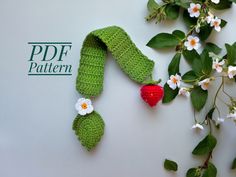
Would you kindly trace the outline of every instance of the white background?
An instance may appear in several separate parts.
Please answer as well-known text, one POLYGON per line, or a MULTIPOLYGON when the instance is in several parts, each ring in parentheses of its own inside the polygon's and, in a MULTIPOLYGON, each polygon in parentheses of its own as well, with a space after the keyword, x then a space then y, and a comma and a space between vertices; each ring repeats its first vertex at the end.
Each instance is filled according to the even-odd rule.
MULTIPOLYGON (((147 14, 146 4, 148 0, 95 0, 91 1, 73 0, 1 0, 0 13, 0 46, 1 50, 0 57, 0 169, 0 177, 136 177, 184 177, 187 169, 201 164, 203 159, 191 156, 191 151, 195 146, 206 134, 208 130, 198 133, 191 130, 193 123, 193 113, 188 99, 178 98, 172 103, 168 105, 160 104, 152 110, 139 98, 139 90, 140 86, 131 81, 118 67, 110 54, 108 58, 105 73, 104 90, 100 97, 94 100, 95 109, 102 115, 106 124, 105 134, 102 140, 94 151, 88 153, 78 142, 71 128, 72 121, 76 115, 74 105, 79 97, 75 89, 76 70, 78 66, 81 46, 84 38, 92 30, 112 25, 117 25, 124 28, 144 54, 156 62, 154 74, 155 78, 162 78, 165 82, 167 78, 167 66, 174 54, 173 50, 156 51, 145 46, 151 37, 160 32, 170 32, 176 28, 186 31, 181 19, 173 22, 169 21, 162 24, 147 23, 144 18, 147 14), (31 47, 26 43, 30 41, 65 41, 72 42, 72 49, 66 59, 73 64, 73 75, 62 77, 39 77, 27 76, 31 47), (163 162, 166 157, 178 162, 180 170, 176 173, 167 172, 163 168, 163 162)), ((216 135, 218 139, 218 144, 214 152, 213 161, 218 168, 218 177, 235 177, 235 172, 229 170, 231 162, 236 155, 236 143, 235 139, 236 127, 232 122, 227 121, 216 135)), ((214 31, 209 40, 214 42, 223 47, 225 42, 232 43, 236 40, 235 30, 236 10, 235 4, 232 9, 222 12, 217 12, 218 15, 229 22, 226 28, 218 34, 214 31)), ((182 61, 182 72, 187 71, 187 65, 182 61)), ((226 107, 222 107, 223 116, 227 113, 226 107)), ((230 85, 229 89, 235 92, 235 85, 230 85)), ((203 113, 209 109, 212 102, 210 101, 203 113)), ((197 115, 200 120, 203 116, 197 115)))

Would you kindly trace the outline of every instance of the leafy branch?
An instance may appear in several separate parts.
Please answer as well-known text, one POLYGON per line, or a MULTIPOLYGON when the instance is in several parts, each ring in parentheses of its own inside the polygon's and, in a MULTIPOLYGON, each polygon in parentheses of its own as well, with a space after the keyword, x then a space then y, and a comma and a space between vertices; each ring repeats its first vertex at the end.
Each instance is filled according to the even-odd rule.
MULTIPOLYGON (((186 33, 180 30, 176 30, 171 33, 160 33, 153 37, 146 45, 155 49, 174 48, 176 52, 168 67, 169 80, 164 84, 164 97, 162 101, 164 103, 170 103, 179 95, 190 96, 192 105, 194 109, 194 117, 195 123, 192 128, 204 129, 204 127, 209 127, 209 134, 194 148, 192 154, 200 156, 204 155, 206 158, 202 165, 192 168, 187 171, 186 177, 216 177, 217 173, 217 169, 211 161, 213 155, 213 151, 217 143, 217 139, 213 136, 212 125, 219 129, 221 123, 225 120, 221 116, 220 110, 217 104, 218 99, 222 99, 218 96, 222 93, 227 96, 229 100, 224 104, 229 108, 229 113, 226 117, 231 118, 236 124, 236 99, 225 91, 225 81, 226 79, 232 82, 236 82, 236 43, 232 44, 224 44, 227 52, 222 56, 220 56, 222 49, 215 44, 211 43, 205 43, 211 34, 213 30, 219 32, 226 26, 227 22, 224 20, 219 18, 213 14, 214 10, 220 10, 229 9, 236 0, 163 0, 163 3, 158 4, 153 0, 149 0, 147 6, 150 14, 146 19, 149 21, 154 20, 158 23, 164 20, 174 20, 178 18, 181 12, 183 12, 183 20, 189 30, 186 33), (208 90, 211 84, 219 77, 221 80, 220 85, 217 87, 215 95, 212 99, 212 108, 207 112, 203 122, 198 121, 195 114, 195 111, 200 112, 209 99, 208 96, 208 90), (180 67, 180 63, 182 55, 192 69, 181 75, 180 67), (197 52, 200 47, 204 48, 201 53, 197 52), (217 112, 218 117, 214 116, 217 112)), ((232 169, 236 168, 236 160, 233 160, 232 169)))

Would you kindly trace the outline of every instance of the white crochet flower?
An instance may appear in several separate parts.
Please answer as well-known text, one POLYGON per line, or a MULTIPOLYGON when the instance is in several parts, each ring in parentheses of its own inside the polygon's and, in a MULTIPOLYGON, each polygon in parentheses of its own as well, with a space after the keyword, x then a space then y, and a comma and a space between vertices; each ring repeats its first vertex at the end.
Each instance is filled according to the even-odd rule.
POLYGON ((190 92, 189 92, 188 88, 183 87, 181 88, 180 89, 178 95, 183 95, 181 96, 189 97, 190 96, 190 92))
POLYGON ((204 130, 204 128, 201 124, 197 123, 193 125, 192 128, 193 129, 197 129, 204 130))
POLYGON ((222 20, 217 17, 215 17, 215 18, 211 20, 210 25, 211 27, 215 27, 213 28, 218 32, 222 31, 221 30, 221 25, 220 27, 221 21, 222 20))
POLYGON ((219 4, 220 0, 211 0, 211 2, 216 3, 214 4, 219 4))
POLYGON ((219 59, 215 59, 214 61, 213 59, 213 63, 212 68, 214 69, 219 73, 221 73, 223 70, 223 65, 225 64, 225 60, 219 61, 219 59))
POLYGON ((190 51, 194 49, 196 50, 200 48, 199 47, 202 45, 198 42, 200 41, 198 37, 195 37, 191 35, 189 36, 188 37, 186 42, 185 40, 184 46, 187 47, 187 50, 191 50, 190 51))
POLYGON ((208 79, 205 79, 199 82, 198 85, 201 86, 202 89, 204 90, 208 90, 210 83, 211 79, 210 81, 210 78, 206 78, 208 79))
POLYGON ((89 113, 93 112, 94 108, 93 109, 92 103, 90 99, 81 98, 80 97, 75 105, 75 107, 78 112, 78 114, 82 115, 82 116, 87 114, 91 114, 89 113))
POLYGON ((231 80, 235 75, 236 77, 236 66, 229 66, 228 69, 228 76, 231 80))
POLYGON ((171 75, 169 81, 168 79, 167 83, 172 90, 174 90, 178 87, 180 87, 181 76, 177 74, 175 75, 171 75))
POLYGON ((191 3, 189 9, 188 7, 188 11, 190 15, 190 17, 194 17, 198 18, 200 16, 200 12, 201 6, 200 4, 191 3))

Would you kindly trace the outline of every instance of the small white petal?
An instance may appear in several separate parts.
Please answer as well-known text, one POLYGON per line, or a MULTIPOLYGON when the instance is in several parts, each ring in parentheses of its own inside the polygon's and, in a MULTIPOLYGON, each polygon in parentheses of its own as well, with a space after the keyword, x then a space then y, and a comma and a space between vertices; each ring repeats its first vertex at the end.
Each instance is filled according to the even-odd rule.
POLYGON ((235 75, 236 77, 236 67, 232 66, 229 66, 228 69, 228 76, 230 79, 234 78, 235 75))
POLYGON ((89 107, 88 105, 87 112, 88 114, 92 112, 93 112, 94 109, 92 105, 90 105, 89 107))
POLYGON ((195 15, 195 17, 199 17, 200 16, 200 12, 196 12, 195 15))
POLYGON ((194 8, 196 4, 194 3, 190 3, 190 8, 194 8))
POLYGON ((194 49, 193 48, 192 46, 188 46, 187 49, 188 50, 190 51, 194 49))
POLYGON ((195 38, 191 35, 187 37, 187 40, 190 41, 195 38))
POLYGON ((197 8, 200 9, 201 7, 201 5, 200 4, 196 4, 197 8))
POLYGON ((221 30, 221 27, 220 26, 216 26, 214 29, 218 32, 222 31, 221 30))
POLYGON ((86 110, 82 109, 83 110, 78 111, 79 114, 83 116, 87 114, 86 110))
POLYGON ((200 43, 197 43, 194 47, 195 50, 197 50, 201 47, 200 43))
POLYGON ((194 40, 197 42, 199 42, 199 38, 198 37, 194 37, 194 40))
POLYGON ((215 120, 216 125, 218 125, 224 122, 224 119, 222 118, 217 118, 216 122, 215 120))
POLYGON ((211 0, 213 3, 218 4, 219 4, 220 0, 211 0))
POLYGON ((198 123, 194 125, 193 124, 192 129, 197 129, 204 130, 204 127, 198 123))
POLYGON ((190 92, 186 89, 188 88, 180 88, 178 95, 183 95, 181 96, 189 97, 190 96, 190 92))
POLYGON ((223 71, 223 68, 221 67, 217 67, 216 70, 219 74, 220 73, 223 71))
POLYGON ((177 86, 175 86, 177 85, 172 82, 170 82, 168 83, 169 87, 173 90, 175 90, 177 86))

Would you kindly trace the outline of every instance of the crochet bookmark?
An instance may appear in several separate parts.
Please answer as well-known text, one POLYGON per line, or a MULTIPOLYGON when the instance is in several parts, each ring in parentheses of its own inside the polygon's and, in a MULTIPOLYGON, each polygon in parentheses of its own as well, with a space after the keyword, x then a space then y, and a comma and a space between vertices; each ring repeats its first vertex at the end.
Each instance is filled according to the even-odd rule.
POLYGON ((146 84, 141 89, 141 97, 151 106, 155 106, 159 100, 163 97, 163 91, 162 87, 158 86, 156 82, 150 80, 154 66, 154 62, 141 53, 141 52, 135 45, 125 31, 119 27, 115 26, 112 26, 90 32, 84 41, 81 51, 80 66, 79 64, 78 74, 76 82, 76 88, 79 93, 85 97, 78 100, 75 106, 78 112, 78 114, 73 123, 73 129, 81 142, 81 144, 90 150, 98 144, 104 132, 104 122, 102 118, 94 109, 90 99, 92 97, 98 96, 102 92, 103 88, 104 73, 105 61, 108 49, 110 51, 124 73, 128 75, 128 77, 139 84, 146 84))

